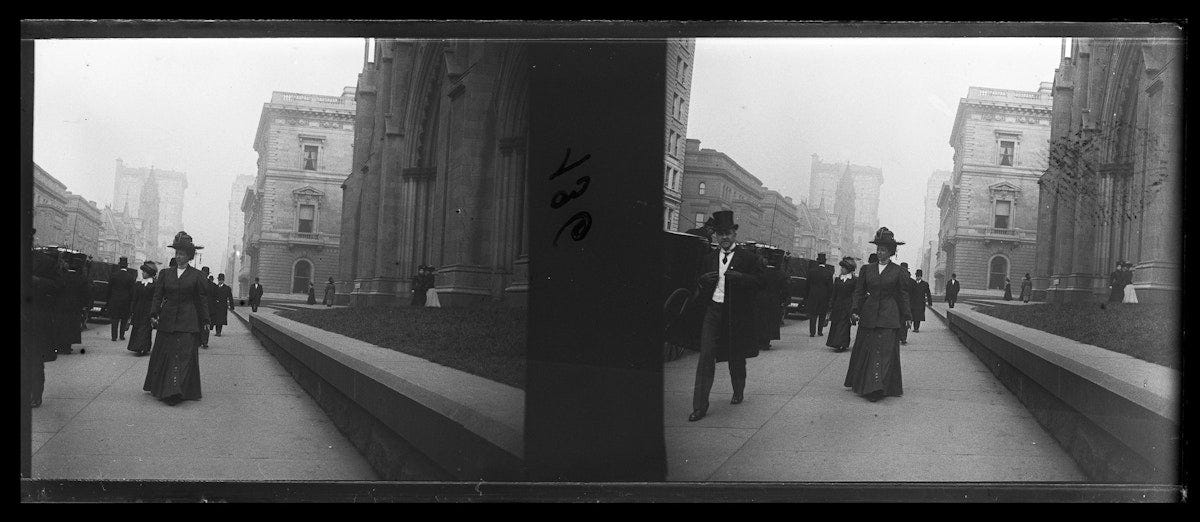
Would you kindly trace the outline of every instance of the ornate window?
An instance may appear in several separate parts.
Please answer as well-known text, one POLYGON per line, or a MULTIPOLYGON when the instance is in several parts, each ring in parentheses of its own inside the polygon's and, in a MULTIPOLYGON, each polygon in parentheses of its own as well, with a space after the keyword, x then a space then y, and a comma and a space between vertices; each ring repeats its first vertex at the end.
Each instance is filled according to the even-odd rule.
POLYGON ((706 221, 704 213, 695 213, 695 228, 702 226, 706 221))
POLYGON ((1015 213, 1020 192, 1019 188, 1007 182, 1002 182, 989 186, 989 196, 992 208, 993 228, 998 229, 1007 229, 1016 228, 1015 213))
POLYGON ((996 143, 999 151, 998 160, 998 164, 1002 166, 1019 166, 1018 155, 1018 148, 1021 134, 1009 132, 1004 132, 996 131, 996 143))
POLYGON ((1012 202, 1000 200, 995 202, 994 228, 1003 229, 1010 228, 1010 219, 1012 202))
POLYGON ((303 166, 304 170, 317 170, 317 164, 319 149, 319 147, 314 145, 304 145, 304 155, 303 166))
POLYGON ((698 187, 698 191, 699 195, 703 195, 702 196, 706 194, 706 185, 704 182, 700 182, 698 187))
POLYGON ((298 229, 297 227, 298 232, 305 233, 311 233, 314 231, 315 215, 315 205, 307 204, 302 204, 299 208, 298 229))
POLYGON ((305 170, 314 171, 318 171, 321 166, 320 160, 321 154, 324 145, 325 137, 319 136, 302 134, 299 136, 301 155, 300 167, 305 170))
POLYGON ((324 193, 310 186, 306 186, 292 192, 296 217, 295 228, 296 232, 303 234, 316 234, 319 229, 319 219, 324 197, 324 193))

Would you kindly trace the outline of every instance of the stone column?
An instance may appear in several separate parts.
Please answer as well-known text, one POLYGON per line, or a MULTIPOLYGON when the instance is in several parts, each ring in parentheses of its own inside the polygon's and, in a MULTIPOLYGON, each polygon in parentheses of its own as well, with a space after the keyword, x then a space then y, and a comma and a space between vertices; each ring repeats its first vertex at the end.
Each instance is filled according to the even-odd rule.
POLYGON ((514 306, 526 306, 529 286, 529 262, 527 238, 528 234, 527 211, 527 163, 525 139, 521 137, 502 141, 502 155, 507 152, 506 157, 511 167, 510 188, 510 213, 506 228, 511 231, 506 242, 507 259, 511 259, 511 274, 508 285, 504 290, 504 303, 514 306))
POLYGON ((390 73, 391 63, 391 42, 380 41, 380 60, 372 74, 372 91, 359 93, 356 115, 362 116, 365 112, 370 114, 369 125, 355 128, 364 138, 362 142, 356 139, 355 158, 362 158, 362 181, 358 202, 358 222, 355 276, 351 301, 354 306, 369 306, 374 304, 371 297, 374 293, 372 283, 377 274, 376 259, 378 227, 380 217, 378 196, 381 186, 382 165, 379 159, 382 153, 383 120, 377 113, 377 92, 386 96, 382 85, 390 73))
POLYGON ((1133 283, 1140 303, 1179 303, 1181 280, 1181 256, 1182 162, 1182 70, 1180 45, 1175 43, 1156 43, 1142 45, 1143 66, 1139 99, 1139 128, 1144 142, 1145 214, 1140 253, 1134 268, 1133 283))

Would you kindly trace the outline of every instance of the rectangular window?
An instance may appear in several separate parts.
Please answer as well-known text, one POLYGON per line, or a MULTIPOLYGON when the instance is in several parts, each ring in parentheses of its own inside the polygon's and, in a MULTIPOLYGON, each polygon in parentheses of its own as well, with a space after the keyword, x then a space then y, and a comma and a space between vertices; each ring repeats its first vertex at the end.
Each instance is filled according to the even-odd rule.
POLYGON ((706 220, 705 218, 705 214, 701 213, 696 213, 695 218, 695 228, 698 228, 704 224, 706 220))
POLYGON ((315 206, 311 205, 301 205, 299 209, 299 213, 298 232, 305 233, 312 233, 315 220, 315 206))
POLYGON ((996 201, 996 213, 995 217, 994 228, 1001 229, 1005 229, 1009 228, 1011 211, 1011 202, 1007 201, 996 201))
POLYGON ((1012 166, 1014 158, 1015 142, 1011 141, 1000 141, 1000 148, 1001 152, 1000 157, 1000 165, 1005 166, 1012 166))
POLYGON ((314 145, 304 145, 304 164, 303 168, 306 170, 317 170, 317 164, 319 147, 314 145))

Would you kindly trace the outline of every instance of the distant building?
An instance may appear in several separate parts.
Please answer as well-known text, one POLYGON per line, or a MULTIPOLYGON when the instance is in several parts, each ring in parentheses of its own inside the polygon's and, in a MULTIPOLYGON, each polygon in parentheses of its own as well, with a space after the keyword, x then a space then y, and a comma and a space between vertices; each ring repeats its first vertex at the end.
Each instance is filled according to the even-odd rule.
MULTIPOLYGON (((131 266, 139 266, 145 259, 138 247, 142 239, 139 221, 107 206, 101 210, 102 218, 102 223, 99 241, 100 242, 98 259, 105 262, 116 263, 120 257, 126 257, 131 266)), ((159 262, 165 261, 161 258, 148 260, 159 262)))
POLYGON ((685 181, 682 191, 682 210, 690 222, 703 224, 712 213, 723 210, 732 210, 739 227, 737 240, 764 242, 769 235, 763 225, 763 183, 739 165, 725 153, 711 149, 700 149, 700 139, 686 139, 685 181))
POLYGON ((228 205, 226 255, 226 260, 223 272, 234 296, 245 297, 249 285, 253 283, 248 267, 243 264, 242 253, 245 225, 244 216, 241 205, 247 190, 256 182, 256 176, 250 175, 238 175, 232 184, 230 198, 228 205))
POLYGON ((763 227, 761 243, 788 250, 792 247, 794 232, 798 222, 798 209, 791 197, 785 196, 774 190, 764 188, 764 195, 762 204, 763 212, 763 227))
POLYGON ((918 268, 922 269, 925 279, 931 281, 933 293, 938 294, 944 290, 944 284, 949 276, 941 271, 944 266, 944 261, 939 245, 938 235, 940 227, 940 210, 936 204, 943 185, 949 181, 952 171, 940 170, 934 170, 927 180, 924 211, 925 215, 923 237, 921 244, 921 255, 918 268))
POLYGON ((831 258, 850 256, 861 259, 865 256, 869 243, 879 226, 878 214, 879 192, 884 177, 880 168, 843 163, 825 163, 818 154, 813 154, 810 172, 809 207, 826 213, 831 226, 830 249, 826 254, 831 258))
POLYGON ((1036 244, 1039 189, 1038 180, 1046 168, 1050 132, 1051 84, 1044 81, 1037 92, 971 87, 959 104, 949 143, 954 149, 954 168, 949 182, 943 186, 938 199, 940 214, 939 238, 946 255, 945 274, 955 273, 963 290, 1003 290, 1006 277, 1011 279, 1014 291, 1018 291, 1023 274, 1034 271, 1036 244))
POLYGON ((1073 38, 1070 55, 1063 57, 1055 75, 1052 123, 1051 161, 1041 181, 1036 263, 1033 296, 1055 302, 1074 302, 1101 299, 1108 293, 1109 275, 1119 260, 1134 263, 1133 284, 1139 303, 1180 302, 1182 254, 1181 220, 1182 216, 1183 52, 1181 41, 1162 40, 1073 38))
POLYGON ((55 246, 64 244, 66 236, 64 230, 67 220, 67 187, 35 163, 33 181, 33 226, 35 233, 33 241, 33 246, 55 246))
POLYGON ((826 253, 830 259, 837 259, 831 243, 832 226, 828 212, 810 207, 807 202, 802 201, 797 204, 797 222, 795 232, 795 240, 791 249, 793 256, 814 259, 818 253, 826 253))
POLYGON ((670 39, 667 48, 666 131, 664 186, 664 230, 679 231, 698 227, 688 219, 684 219, 681 227, 681 191, 683 183, 686 148, 685 137, 686 133, 695 43, 695 39, 670 39))
POLYGON ((253 148, 258 154, 258 170, 254 184, 244 192, 240 208, 244 214, 243 263, 249 262, 250 269, 246 279, 260 278, 266 295, 306 294, 309 282, 319 287, 319 283, 337 274, 342 212, 342 184, 351 170, 355 129, 355 89, 347 86, 339 97, 273 91, 270 101, 263 106, 253 148))
MULTIPOLYGON (((149 167, 130 167, 117 158, 112 209, 141 222, 141 238, 138 257, 143 259, 160 260, 169 259, 173 253, 169 248, 177 232, 185 229, 182 218, 187 180, 186 173, 149 167)), ((201 237, 196 237, 196 242, 202 245, 207 241, 201 237)))

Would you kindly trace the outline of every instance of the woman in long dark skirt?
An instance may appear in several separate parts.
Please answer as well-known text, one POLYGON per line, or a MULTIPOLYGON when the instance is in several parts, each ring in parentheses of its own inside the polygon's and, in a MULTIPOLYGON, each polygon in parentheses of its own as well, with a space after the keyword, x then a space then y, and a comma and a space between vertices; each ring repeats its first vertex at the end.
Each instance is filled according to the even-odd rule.
POLYGON ((138 356, 144 356, 150 353, 152 346, 152 329, 150 314, 151 305, 155 289, 154 278, 157 273, 156 263, 146 260, 140 268, 143 277, 135 287, 130 305, 132 326, 127 348, 138 356))
POLYGON ((1011 282, 1010 278, 1006 277, 1004 284, 1004 292, 1003 299, 1007 301, 1012 301, 1012 293, 1011 282))
POLYGON ((170 247, 175 249, 176 268, 165 271, 159 276, 151 304, 151 323, 158 329, 151 355, 144 389, 172 406, 184 400, 197 400, 201 398, 201 385, 198 354, 199 334, 210 322, 207 303, 208 282, 200 271, 188 265, 200 247, 193 244, 190 236, 181 230, 170 247))
POLYGON ((895 241, 892 231, 883 226, 871 242, 877 245, 878 262, 866 265, 861 272, 854 291, 851 320, 859 324, 845 385, 873 402, 885 396, 898 396, 903 394, 899 344, 899 329, 911 327, 911 317, 908 293, 908 278, 905 270, 891 261, 897 246, 905 243, 895 241))
POLYGON ((839 263, 840 275, 834 279, 831 293, 829 309, 830 328, 825 346, 833 348, 837 352, 843 352, 850 348, 851 342, 851 313, 853 292, 858 279, 854 275, 856 264, 853 257, 844 257, 839 263))

